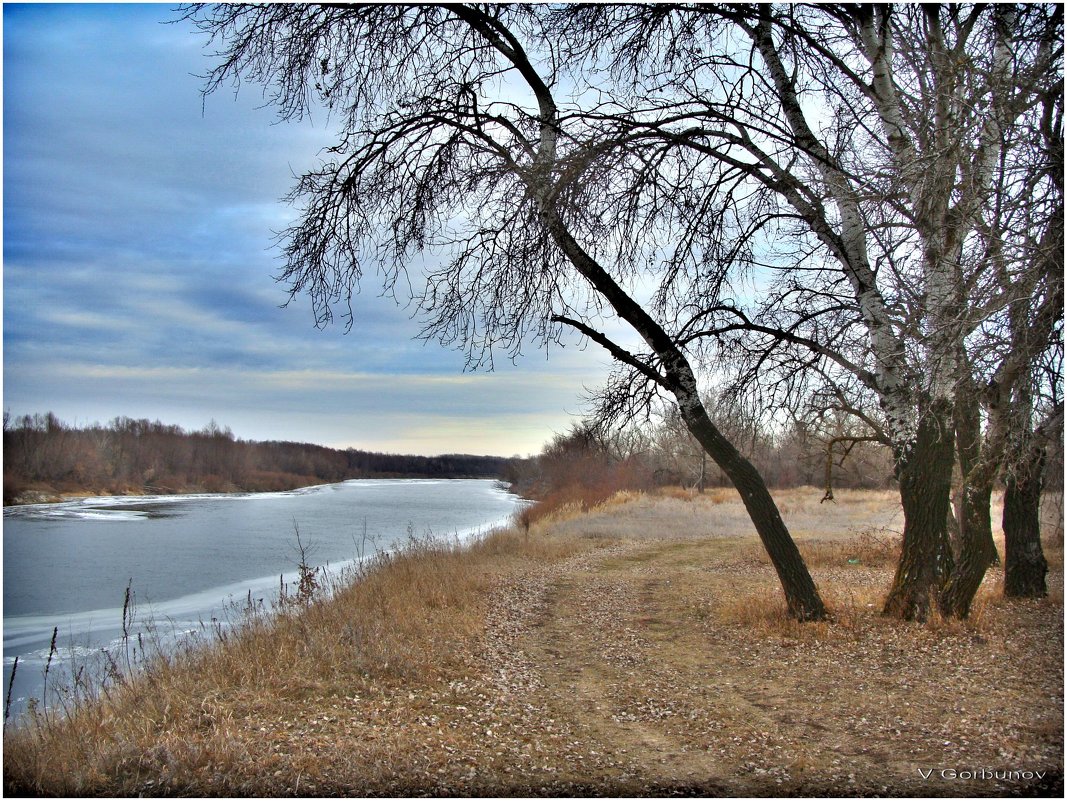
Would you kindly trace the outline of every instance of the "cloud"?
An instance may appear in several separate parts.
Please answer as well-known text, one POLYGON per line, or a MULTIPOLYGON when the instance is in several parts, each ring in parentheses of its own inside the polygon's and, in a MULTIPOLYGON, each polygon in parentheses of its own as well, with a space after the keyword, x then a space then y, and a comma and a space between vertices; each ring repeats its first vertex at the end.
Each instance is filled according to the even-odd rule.
POLYGON ((105 420, 117 415, 158 418, 195 428, 215 417, 246 438, 281 438, 429 453, 447 451, 529 452, 566 425, 584 386, 598 384, 606 369, 596 351, 554 350, 550 360, 532 355, 491 375, 465 375, 462 352, 414 340, 420 327, 406 308, 366 287, 355 301, 356 325, 347 337, 340 326, 317 331, 306 298, 299 297, 286 309, 287 292, 273 280, 280 266, 271 236, 292 221, 295 212, 280 201, 296 173, 312 165, 333 134, 321 123, 277 124, 256 91, 200 97, 201 79, 209 64, 189 26, 160 24, 175 17, 166 5, 4 5, 4 407, 17 414, 51 410, 68 420, 105 420))

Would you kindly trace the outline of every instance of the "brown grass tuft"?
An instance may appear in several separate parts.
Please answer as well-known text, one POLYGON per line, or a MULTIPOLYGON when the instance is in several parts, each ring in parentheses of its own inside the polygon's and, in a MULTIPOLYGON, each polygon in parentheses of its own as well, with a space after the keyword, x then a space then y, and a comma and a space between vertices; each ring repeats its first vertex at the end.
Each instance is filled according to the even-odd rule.
POLYGON ((710 503, 717 505, 730 501, 736 500, 737 496, 737 491, 732 488, 715 488, 704 493, 703 497, 707 499, 710 503))
POLYGON ((657 496, 685 501, 691 501, 698 494, 696 490, 684 488, 680 486, 666 486, 658 488, 656 492, 657 496))
POLYGON ((869 567, 882 567, 896 564, 899 558, 901 544, 898 536, 890 531, 869 529, 849 540, 809 540, 801 542, 798 546, 809 568, 833 565, 861 565, 869 567))

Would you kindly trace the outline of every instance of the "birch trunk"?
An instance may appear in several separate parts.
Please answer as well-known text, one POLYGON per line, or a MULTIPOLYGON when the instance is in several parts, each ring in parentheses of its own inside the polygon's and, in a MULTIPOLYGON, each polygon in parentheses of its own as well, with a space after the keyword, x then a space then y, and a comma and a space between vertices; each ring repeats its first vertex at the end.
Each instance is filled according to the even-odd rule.
POLYGON ((885 614, 908 620, 924 620, 928 617, 932 602, 936 600, 952 563, 951 550, 946 527, 946 512, 949 502, 953 461, 953 442, 950 410, 936 403, 920 420, 914 446, 898 454, 898 478, 905 519, 901 557, 884 609, 885 614))
POLYGON ((996 459, 983 439, 981 429, 980 394, 970 375, 970 365, 966 364, 955 406, 956 447, 962 480, 962 486, 959 501, 959 552, 953 571, 940 597, 940 611, 947 616, 964 618, 968 616, 973 599, 990 565, 998 559, 993 539, 990 508, 995 472, 996 459))
MULTIPOLYGON (((800 146, 813 157, 824 186, 838 213, 839 248, 836 252, 865 325, 874 362, 875 387, 885 417, 887 434, 894 444, 905 522, 901 558, 884 612, 906 619, 924 619, 939 593, 952 562, 947 530, 953 459, 952 399, 955 373, 956 294, 951 267, 959 242, 946 237, 944 218, 952 182, 925 180, 932 167, 924 162, 906 131, 892 74, 893 44, 885 9, 860 12, 864 20, 862 33, 871 63, 873 97, 896 168, 914 210, 916 227, 922 245, 927 306, 924 311, 934 333, 924 347, 929 390, 915 386, 905 367, 906 344, 895 329, 867 252, 867 232, 856 188, 808 124, 791 76, 779 56, 768 17, 753 29, 753 40, 768 68, 789 125, 800 146), (919 399, 929 392, 925 410, 919 399)), ((940 104, 935 127, 948 116, 940 104)), ((939 162, 937 171, 951 171, 951 167, 939 162)))

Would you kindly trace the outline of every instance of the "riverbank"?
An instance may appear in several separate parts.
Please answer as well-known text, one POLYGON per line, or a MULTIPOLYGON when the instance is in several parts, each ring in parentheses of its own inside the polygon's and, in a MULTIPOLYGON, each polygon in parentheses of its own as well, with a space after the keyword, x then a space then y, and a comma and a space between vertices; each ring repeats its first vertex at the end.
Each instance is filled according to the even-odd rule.
POLYGON ((773 574, 733 493, 718 490, 699 497, 621 496, 584 515, 565 508, 522 531, 494 532, 466 551, 449 545, 414 544, 404 554, 383 560, 360 581, 326 602, 297 607, 273 622, 259 620, 223 645, 157 667, 103 704, 82 708, 66 722, 8 731, 5 741, 5 791, 72 795, 610 795, 970 795, 1054 794, 1063 784, 1063 548, 1049 549, 1051 596, 1041 601, 1008 603, 1001 597, 999 570, 987 577, 971 620, 902 624, 881 618, 877 607, 892 575, 900 510, 892 493, 842 492, 831 506, 812 489, 779 493, 783 512, 838 620, 799 626, 787 620, 773 574))

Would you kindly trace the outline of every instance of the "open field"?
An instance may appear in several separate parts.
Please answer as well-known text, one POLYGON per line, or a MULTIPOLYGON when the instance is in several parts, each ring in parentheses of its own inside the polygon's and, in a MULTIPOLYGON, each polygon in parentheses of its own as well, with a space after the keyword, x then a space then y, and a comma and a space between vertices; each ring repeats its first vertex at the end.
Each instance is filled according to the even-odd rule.
POLYGON ((970 620, 906 624, 881 618, 878 607, 892 574, 900 512, 893 492, 839 492, 836 504, 818 504, 818 489, 777 492, 784 514, 836 619, 831 623, 798 625, 786 619, 780 590, 733 492, 620 496, 586 514, 564 508, 520 531, 494 533, 469 551, 422 544, 380 566, 337 597, 271 623, 260 621, 224 645, 156 668, 100 705, 82 708, 66 723, 8 730, 4 750, 5 791, 83 795, 669 795, 1057 795, 1063 784, 1063 543, 1050 548, 1050 598, 1010 603, 1001 597, 999 568, 989 573, 970 620))

